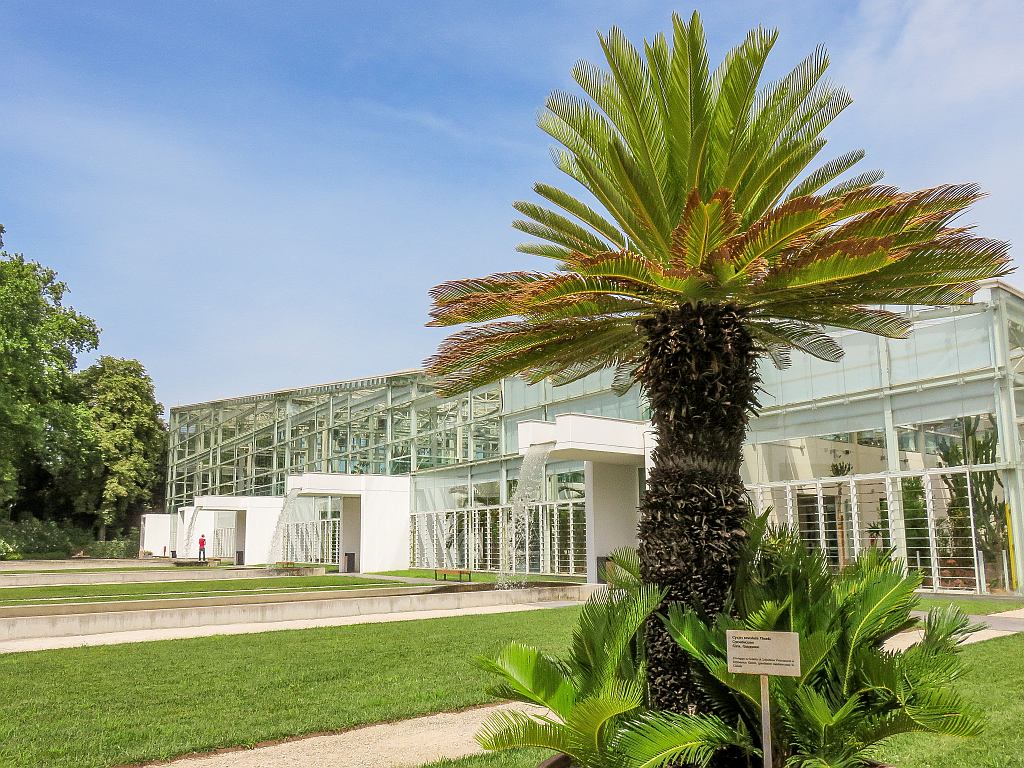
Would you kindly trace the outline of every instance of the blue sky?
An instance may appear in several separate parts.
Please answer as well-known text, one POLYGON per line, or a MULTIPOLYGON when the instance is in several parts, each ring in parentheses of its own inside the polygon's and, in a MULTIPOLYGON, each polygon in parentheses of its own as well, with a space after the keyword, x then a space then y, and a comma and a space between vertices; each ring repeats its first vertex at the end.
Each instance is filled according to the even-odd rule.
MULTIPOLYGON (((141 359, 156 381, 159 398, 170 405, 409 368, 431 353, 442 333, 425 327, 428 287, 442 280, 540 264, 512 250, 520 238, 510 227, 513 200, 528 197, 534 180, 563 183, 548 158, 549 139, 535 127, 535 115, 550 89, 570 87, 569 70, 578 58, 599 59, 596 32, 618 23, 635 42, 668 28, 672 9, 688 14, 693 7, 663 2, 324 2, 53 2, 1 0, 0 222, 7 226, 6 247, 57 269, 71 288, 70 302, 102 325, 101 353, 141 359)), ((830 154, 861 146, 869 153, 862 167, 885 169, 889 182, 912 188, 952 181, 978 181, 991 195, 972 214, 985 235, 1024 243, 1021 207, 1015 192, 1024 171, 1020 126, 1024 117, 1024 2, 924 0, 844 2, 793 0, 784 2, 717 2, 700 5, 715 60, 757 23, 780 28, 771 76, 789 68, 820 42, 832 53, 833 78, 850 88, 856 103, 833 125, 830 154)))

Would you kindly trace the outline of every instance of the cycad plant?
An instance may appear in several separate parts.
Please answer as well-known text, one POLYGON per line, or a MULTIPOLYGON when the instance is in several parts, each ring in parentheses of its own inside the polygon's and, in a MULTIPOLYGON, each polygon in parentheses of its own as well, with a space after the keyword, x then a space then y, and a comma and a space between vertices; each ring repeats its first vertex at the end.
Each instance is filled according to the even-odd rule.
POLYGON ((487 749, 542 747, 569 754, 580 768, 655 768, 682 763, 704 766, 719 756, 718 765, 761 766, 760 688, 757 676, 728 673, 726 630, 798 631, 801 637, 801 677, 771 677, 773 765, 779 768, 866 768, 878 757, 886 739, 896 734, 914 732, 969 736, 980 732, 980 717, 957 693, 956 684, 964 669, 958 646, 975 629, 961 610, 951 606, 929 612, 920 641, 906 650, 888 650, 885 643, 900 632, 914 628, 920 575, 904 575, 904 565, 889 552, 870 548, 839 574, 833 571, 819 551, 807 551, 795 530, 768 530, 764 516, 748 524, 751 535, 729 610, 707 621, 675 604, 660 620, 695 665, 694 681, 710 702, 709 711, 698 715, 652 710, 643 693, 643 639, 638 630, 663 593, 634 587, 599 593, 584 608, 567 658, 550 657, 524 645, 511 644, 485 666, 502 678, 494 694, 540 705, 547 711, 490 715, 477 739, 487 749))
MULTIPOLYGON (((608 68, 580 62, 572 73, 585 95, 555 91, 548 99, 539 124, 558 144, 556 166, 582 188, 582 195, 540 183, 533 188, 545 203, 519 202, 515 227, 537 239, 519 250, 558 262, 555 271, 520 271, 449 282, 433 288, 432 326, 471 325, 451 335, 428 362, 442 393, 454 394, 517 372, 532 382, 566 383, 603 368, 615 367, 620 387, 639 381, 650 404, 658 441, 641 511, 639 538, 644 579, 668 587, 667 601, 684 603, 706 619, 721 611, 742 550, 747 502, 739 470, 748 417, 757 406, 758 359, 766 355, 782 365, 793 348, 833 362, 843 354, 827 329, 843 327, 897 338, 909 333, 908 318, 881 306, 967 304, 980 281, 1008 272, 1007 244, 979 237, 955 221, 981 194, 975 185, 943 186, 911 193, 878 184, 881 172, 846 175, 864 156, 858 149, 820 163, 825 129, 852 100, 843 89, 825 80, 828 56, 819 48, 778 81, 763 86, 759 80, 778 33, 758 27, 712 71, 697 13, 687 21, 675 16, 671 37, 659 35, 637 50, 616 27, 600 39, 608 68)), ((649 621, 648 681, 655 706, 680 710, 702 702, 693 685, 690 662, 658 621, 649 621)))
MULTIPOLYGON (((860 768, 878 757, 883 740, 900 733, 923 732, 963 736, 977 735, 982 727, 979 713, 958 695, 956 683, 965 670, 958 647, 977 628, 960 609, 950 606, 929 612, 920 641, 905 650, 887 650, 885 642, 898 633, 915 628, 916 590, 922 585, 919 573, 906 574, 903 562, 892 558, 892 553, 870 547, 837 575, 818 550, 809 551, 794 530, 766 531, 764 517, 752 527, 753 541, 736 585, 734 614, 721 614, 710 622, 679 606, 671 607, 666 622, 670 634, 697 663, 697 683, 712 703, 713 716, 743 733, 760 733, 760 691, 757 676, 728 673, 725 632, 730 629, 799 632, 801 653, 801 677, 771 677, 770 686, 773 711, 774 765, 790 768, 860 768)), ((669 728, 652 736, 666 746, 673 741, 669 728)))
POLYGON ((606 571, 609 585, 591 596, 583 607, 574 631, 568 655, 562 658, 546 655, 534 648, 515 642, 507 644, 494 659, 480 658, 481 667, 497 675, 501 681, 488 691, 497 697, 531 703, 548 710, 537 717, 513 710, 489 715, 477 737, 483 747, 493 750, 538 746, 571 755, 579 766, 603 767, 608 763, 611 741, 619 721, 644 706, 644 654, 641 629, 664 596, 664 590, 640 582, 637 552, 622 549, 611 556, 606 571))
MULTIPOLYGON (((597 591, 582 608, 568 653, 563 657, 550 656, 522 643, 510 642, 494 659, 480 658, 481 667, 499 676, 500 682, 489 690, 494 696, 534 704, 542 708, 534 714, 510 709, 489 715, 476 738, 485 749, 498 750, 541 747, 572 756, 574 764, 583 768, 638 768, 645 762, 642 748, 624 752, 620 741, 632 733, 631 725, 644 721, 646 711, 643 624, 663 599, 665 590, 640 582, 637 551, 624 549, 612 553, 607 572, 608 587, 597 591)), ((714 718, 699 716, 672 723, 674 754, 690 762, 705 764, 721 748, 732 744, 737 732, 714 718)))

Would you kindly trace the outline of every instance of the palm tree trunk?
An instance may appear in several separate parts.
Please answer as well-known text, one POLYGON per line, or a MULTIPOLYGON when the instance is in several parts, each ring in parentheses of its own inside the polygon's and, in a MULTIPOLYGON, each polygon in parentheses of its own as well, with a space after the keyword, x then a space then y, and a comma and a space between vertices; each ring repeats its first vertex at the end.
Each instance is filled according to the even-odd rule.
MULTIPOLYGON (((742 526, 750 508, 739 471, 749 415, 757 407, 756 392, 759 382, 756 347, 744 324, 745 312, 731 305, 699 304, 665 310, 640 325, 647 337, 646 358, 639 375, 652 409, 652 418, 658 441, 644 499, 640 507, 639 548, 643 579, 670 589, 665 603, 682 602, 707 618, 724 609, 746 535, 742 526)), ((675 711, 707 711, 692 678, 690 659, 674 642, 655 615, 646 626, 648 687, 652 706, 675 711)))

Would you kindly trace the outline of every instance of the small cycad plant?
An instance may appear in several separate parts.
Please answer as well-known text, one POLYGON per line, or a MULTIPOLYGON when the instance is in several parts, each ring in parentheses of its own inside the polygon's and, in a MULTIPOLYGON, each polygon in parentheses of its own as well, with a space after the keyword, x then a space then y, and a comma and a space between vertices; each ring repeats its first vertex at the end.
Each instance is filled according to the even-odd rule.
MULTIPOLYGON (((567 655, 556 658, 517 642, 508 643, 494 659, 480 659, 481 666, 499 676, 500 682, 489 690, 494 696, 538 705, 538 712, 500 711, 488 716, 476 738, 489 751, 538 746, 571 756, 575 765, 594 768, 643 764, 638 752, 624 754, 619 743, 633 722, 641 722, 647 710, 643 626, 664 598, 664 589, 641 583, 637 551, 622 548, 611 555, 605 574, 609 585, 591 596, 581 610, 567 655)), ((704 764, 717 749, 729 743, 734 733, 715 718, 689 717, 677 724, 676 735, 685 729, 693 748, 678 751, 683 759, 704 764)))
POLYGON ((899 633, 916 628, 917 589, 922 585, 918 573, 906 574, 903 563, 884 550, 868 548, 846 568, 834 573, 819 550, 808 550, 795 531, 769 528, 765 516, 751 523, 750 555, 734 589, 734 611, 707 622, 682 606, 672 606, 666 618, 666 628, 686 653, 699 662, 699 685, 715 704, 714 713, 736 728, 760 734, 760 691, 757 677, 728 673, 725 638, 727 629, 798 632, 801 639, 801 677, 771 677, 770 688, 773 711, 774 765, 790 768, 854 768, 872 763, 885 739, 898 733, 925 732, 963 736, 977 735, 982 727, 979 715, 957 692, 956 681, 965 671, 958 647, 977 628, 960 609, 950 606, 929 612, 919 642, 905 649, 887 647, 887 641, 899 633))
POLYGON ((980 717, 956 692, 956 682, 965 669, 958 648, 975 628, 958 608, 935 609, 928 614, 919 642, 904 650, 886 648, 887 640, 918 625, 913 615, 920 576, 907 574, 890 552, 868 549, 847 568, 834 573, 820 553, 806 548, 794 531, 769 528, 763 516, 751 522, 748 553, 734 589, 730 611, 706 622, 684 606, 674 604, 662 620, 683 651, 697 662, 697 682, 713 710, 695 716, 651 709, 643 687, 644 655, 641 629, 645 617, 654 612, 663 592, 641 582, 630 566, 636 555, 621 550, 613 561, 612 586, 592 597, 582 611, 568 656, 556 659, 514 642, 484 665, 503 679, 492 691, 498 696, 529 702, 545 708, 533 714, 506 712, 490 716, 477 738, 486 749, 541 747, 568 754, 581 768, 652 768, 675 764, 706 765, 727 749, 735 766, 760 764, 760 692, 757 677, 728 673, 725 645, 726 630, 795 631, 801 635, 801 677, 771 679, 775 766, 789 768, 858 768, 872 764, 888 736, 915 731, 967 736, 980 732, 980 717))

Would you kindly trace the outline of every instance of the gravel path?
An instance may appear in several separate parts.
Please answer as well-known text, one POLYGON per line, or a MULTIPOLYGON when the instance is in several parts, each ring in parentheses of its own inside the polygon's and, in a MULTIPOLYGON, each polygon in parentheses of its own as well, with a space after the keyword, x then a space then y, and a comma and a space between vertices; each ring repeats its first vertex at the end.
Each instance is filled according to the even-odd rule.
POLYGON ((490 713, 500 709, 531 709, 525 704, 503 704, 426 716, 402 721, 366 726, 337 734, 307 737, 253 749, 223 752, 205 756, 184 758, 159 765, 180 768, 409 768, 447 758, 456 758, 483 752, 473 737, 481 723, 490 713))

